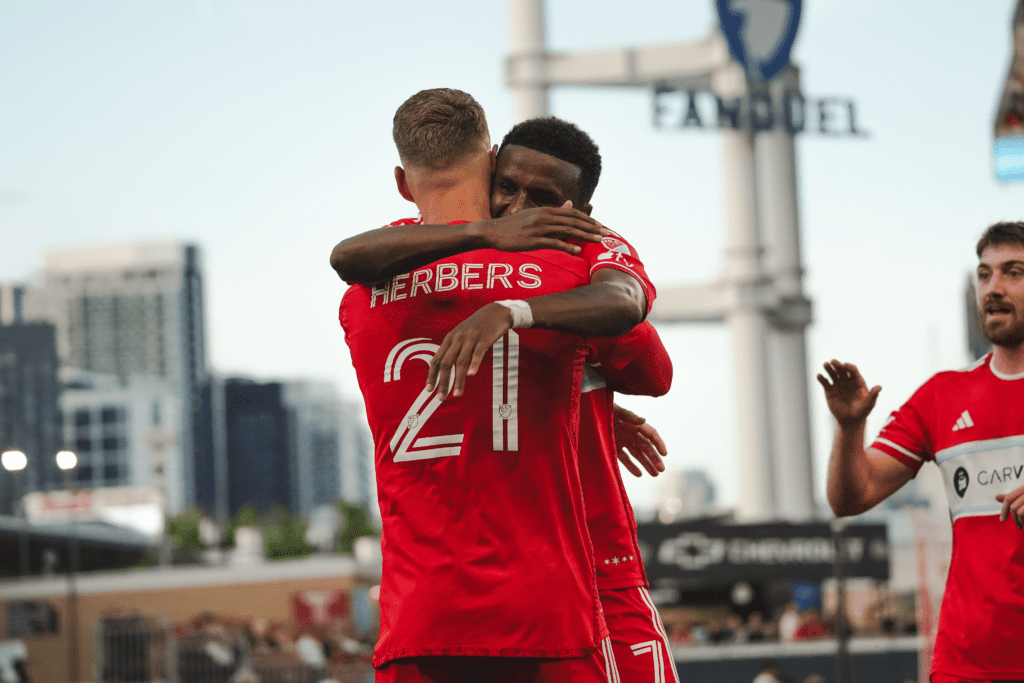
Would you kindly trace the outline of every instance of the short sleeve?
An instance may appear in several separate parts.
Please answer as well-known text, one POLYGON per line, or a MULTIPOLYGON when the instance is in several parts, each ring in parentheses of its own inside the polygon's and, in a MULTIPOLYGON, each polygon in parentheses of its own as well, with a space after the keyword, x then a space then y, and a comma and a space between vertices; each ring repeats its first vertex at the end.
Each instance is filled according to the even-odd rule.
POLYGON ((927 427, 928 422, 927 417, 932 411, 933 395, 932 384, 930 380, 915 392, 901 408, 891 414, 871 447, 886 453, 914 470, 915 475, 925 461, 934 459, 934 451, 927 427))
POLYGON ((605 237, 599 242, 579 242, 582 249, 579 255, 589 263, 589 273, 592 277, 599 268, 614 268, 634 276, 643 288, 647 302, 646 316, 650 311, 656 296, 656 290, 647 275, 643 264, 634 248, 622 236, 610 230, 611 234, 605 237))

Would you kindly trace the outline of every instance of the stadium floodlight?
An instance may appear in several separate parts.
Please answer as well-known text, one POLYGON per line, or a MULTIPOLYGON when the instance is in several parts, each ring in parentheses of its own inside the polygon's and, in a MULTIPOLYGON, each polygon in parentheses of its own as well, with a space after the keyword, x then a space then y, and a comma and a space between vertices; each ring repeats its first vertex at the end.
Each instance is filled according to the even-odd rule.
POLYGON ((55 458, 57 464, 60 469, 66 471, 74 468, 77 466, 78 460, 77 455, 73 452, 69 450, 62 450, 56 454, 55 458))
POLYGON ((18 450, 11 450, 3 452, 0 458, 3 467, 8 471, 15 472, 23 470, 27 465, 27 456, 22 452, 18 450))

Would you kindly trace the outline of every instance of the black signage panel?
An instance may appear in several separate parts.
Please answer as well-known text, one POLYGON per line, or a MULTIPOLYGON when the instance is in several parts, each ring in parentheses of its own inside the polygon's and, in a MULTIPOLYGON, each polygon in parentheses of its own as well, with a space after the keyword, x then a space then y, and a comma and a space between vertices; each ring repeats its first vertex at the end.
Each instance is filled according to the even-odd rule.
MULTIPOLYGON (((834 575, 837 541, 828 523, 812 523, 723 524, 716 521, 703 520, 695 522, 638 525, 638 534, 645 567, 649 579, 658 585, 673 584, 682 586, 719 585, 740 580, 760 580, 778 578, 818 581, 834 575)), ((882 524, 847 525, 842 534, 845 551, 844 574, 849 577, 889 578, 889 552, 886 526, 882 524)))

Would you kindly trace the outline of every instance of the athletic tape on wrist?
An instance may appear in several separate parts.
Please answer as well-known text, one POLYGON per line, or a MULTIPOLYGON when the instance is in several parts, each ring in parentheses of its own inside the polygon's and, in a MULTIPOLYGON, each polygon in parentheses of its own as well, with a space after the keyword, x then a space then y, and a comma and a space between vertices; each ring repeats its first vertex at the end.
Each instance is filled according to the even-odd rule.
POLYGON ((512 328, 529 328, 533 326, 534 322, 531 308, 528 302, 521 300, 505 300, 495 302, 510 309, 513 319, 512 328))

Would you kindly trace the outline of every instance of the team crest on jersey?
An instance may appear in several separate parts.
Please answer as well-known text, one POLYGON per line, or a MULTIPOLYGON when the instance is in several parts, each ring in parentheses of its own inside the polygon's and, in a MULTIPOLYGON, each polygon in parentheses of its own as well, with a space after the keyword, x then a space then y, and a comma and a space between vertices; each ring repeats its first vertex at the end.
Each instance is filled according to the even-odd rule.
POLYGON ((501 404, 499 407, 499 414, 501 418, 506 420, 510 417, 512 410, 512 406, 509 404, 501 404))
POLYGON ((970 478, 964 467, 958 467, 954 474, 954 487, 956 492, 960 498, 963 498, 968 487, 970 478))
POLYGON ((609 236, 602 239, 601 243, 608 251, 598 256, 597 260, 602 261, 613 260, 618 263, 630 264, 624 256, 631 256, 631 251, 628 245, 618 239, 609 236))
POLYGON ((407 415, 407 428, 411 429, 416 427, 419 421, 419 414, 407 415))
POLYGON ((613 237, 607 236, 601 240, 602 245, 611 252, 615 252, 627 254, 630 254, 629 246, 620 240, 613 237))

